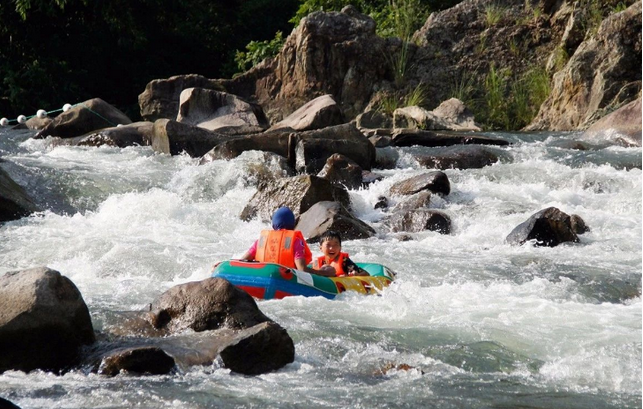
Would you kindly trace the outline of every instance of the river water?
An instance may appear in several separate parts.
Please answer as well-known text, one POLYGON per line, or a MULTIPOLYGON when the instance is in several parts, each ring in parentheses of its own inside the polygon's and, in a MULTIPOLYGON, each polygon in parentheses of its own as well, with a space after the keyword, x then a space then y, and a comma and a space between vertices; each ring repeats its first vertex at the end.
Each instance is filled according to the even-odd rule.
MULTIPOLYGON (((286 329, 295 342, 296 360, 277 372, 251 377, 231 373, 217 361, 206 367, 191 367, 166 376, 121 375, 111 378, 79 370, 59 377, 50 373, 10 371, 0 375, 0 395, 25 408, 425 408, 641 408, 642 316, 641 312, 642 222, 641 149, 594 144, 587 150, 570 149, 579 135, 572 133, 504 134, 491 134, 514 142, 508 147, 493 147, 501 161, 483 169, 446 171, 453 191, 432 204, 452 216, 453 232, 448 236, 429 231, 413 235, 414 240, 402 241, 382 228, 385 214, 373 206, 395 183, 424 171, 413 159, 414 148, 400 149, 396 170, 376 170, 387 177, 366 189, 350 191, 354 213, 380 232, 377 237, 343 243, 354 261, 383 263, 398 273, 398 279, 380 295, 341 294, 336 300, 297 297, 259 302, 259 309, 286 329), (536 212, 550 206, 582 217, 591 229, 578 243, 549 248, 507 245, 504 240, 512 229, 536 212)), ((29 139, 31 132, 0 129, 0 165, 33 196, 45 212, 0 226, 0 273, 44 265, 60 271, 77 285, 90 309, 95 329, 102 330, 113 312, 140 310, 173 285, 206 278, 214 261, 241 256, 267 223, 241 221, 238 216, 256 189, 258 167, 274 172, 274 165, 261 162, 256 152, 248 152, 233 161, 217 161, 201 166, 191 157, 157 155, 149 147, 108 148, 54 146, 48 141, 29 139)))

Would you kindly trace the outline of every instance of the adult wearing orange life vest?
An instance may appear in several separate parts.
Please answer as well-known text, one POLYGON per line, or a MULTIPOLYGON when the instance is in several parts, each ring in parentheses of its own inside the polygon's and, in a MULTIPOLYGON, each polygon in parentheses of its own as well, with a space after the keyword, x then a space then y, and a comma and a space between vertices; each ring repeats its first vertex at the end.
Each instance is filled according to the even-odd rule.
POLYGON ((260 237, 241 258, 241 260, 250 261, 256 260, 257 261, 275 263, 300 270, 315 274, 331 277, 335 276, 335 269, 331 266, 325 266, 319 269, 312 269, 307 266, 312 260, 312 254, 300 231, 294 230, 295 226, 295 217, 292 211, 287 207, 279 207, 272 216, 272 224, 273 230, 263 230, 260 237))

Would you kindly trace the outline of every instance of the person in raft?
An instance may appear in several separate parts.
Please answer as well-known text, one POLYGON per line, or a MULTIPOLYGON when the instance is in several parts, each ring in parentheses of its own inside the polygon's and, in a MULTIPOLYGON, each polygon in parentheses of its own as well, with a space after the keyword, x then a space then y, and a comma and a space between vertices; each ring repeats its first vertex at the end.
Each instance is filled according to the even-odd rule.
POLYGON ((349 257, 348 253, 341 252, 341 237, 339 233, 332 231, 328 231, 322 235, 320 241, 320 249, 323 255, 315 259, 313 266, 315 269, 319 269, 329 265, 335 268, 336 276, 369 276, 370 274, 355 264, 349 257))
POLYGON ((295 217, 292 211, 287 207, 281 207, 274 212, 272 219, 272 226, 273 230, 263 230, 260 237, 241 258, 241 260, 248 261, 256 261, 276 263, 292 268, 310 273, 330 277, 336 276, 335 270, 332 266, 328 265, 318 269, 311 268, 306 265, 312 262, 312 253, 303 237, 301 231, 295 230, 295 217))

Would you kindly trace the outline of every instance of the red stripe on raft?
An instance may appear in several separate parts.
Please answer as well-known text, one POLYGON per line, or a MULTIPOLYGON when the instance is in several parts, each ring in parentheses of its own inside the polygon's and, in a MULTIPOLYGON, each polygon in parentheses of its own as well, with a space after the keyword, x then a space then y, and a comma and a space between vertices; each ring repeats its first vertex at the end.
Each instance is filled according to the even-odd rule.
POLYGON ((290 293, 284 292, 279 290, 275 290, 275 299, 283 299, 283 298, 288 296, 292 296, 292 294, 290 293))
POLYGON ((250 295, 255 298, 262 299, 264 299, 266 289, 264 288, 259 287, 243 286, 238 285, 235 287, 237 287, 245 291, 250 295))
POLYGON ((230 260, 229 263, 230 266, 237 267, 249 268, 258 269, 264 268, 266 265, 265 263, 257 262, 252 262, 236 260, 230 260))

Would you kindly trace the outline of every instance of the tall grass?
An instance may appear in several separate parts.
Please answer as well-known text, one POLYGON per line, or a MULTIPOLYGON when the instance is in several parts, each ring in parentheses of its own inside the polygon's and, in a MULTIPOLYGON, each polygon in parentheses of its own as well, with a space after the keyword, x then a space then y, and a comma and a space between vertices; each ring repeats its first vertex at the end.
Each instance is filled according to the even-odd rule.
POLYGON ((500 5, 496 3, 491 3, 485 7, 484 12, 484 20, 487 27, 491 27, 499 23, 506 14, 506 9, 500 5))
POLYGON ((481 87, 475 91, 480 97, 473 100, 471 105, 477 120, 487 129, 515 130, 522 128, 531 122, 539 110, 540 106, 549 95, 550 91, 550 79, 544 68, 536 67, 531 68, 522 75, 517 77, 512 76, 508 70, 499 70, 492 65, 485 77, 481 87))

